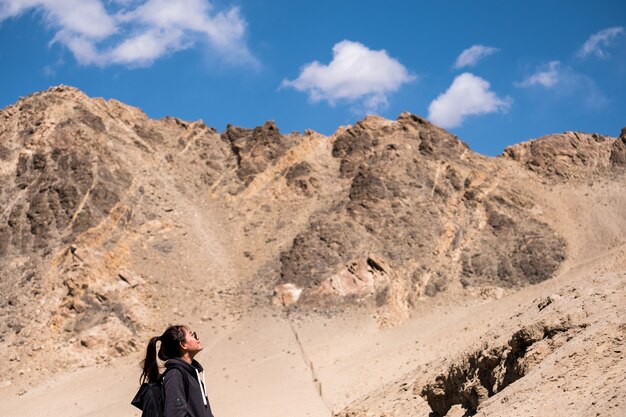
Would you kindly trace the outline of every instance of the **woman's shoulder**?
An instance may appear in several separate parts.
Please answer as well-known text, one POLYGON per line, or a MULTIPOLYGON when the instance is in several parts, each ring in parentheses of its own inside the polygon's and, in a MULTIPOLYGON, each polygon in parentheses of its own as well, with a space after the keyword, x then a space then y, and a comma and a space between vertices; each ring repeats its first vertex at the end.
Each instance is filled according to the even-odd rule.
POLYGON ((187 387, 189 383, 189 377, 186 371, 178 367, 174 366, 167 369, 162 376, 163 385, 166 392, 173 389, 177 391, 181 389, 175 387, 185 387, 185 391, 189 390, 187 387))

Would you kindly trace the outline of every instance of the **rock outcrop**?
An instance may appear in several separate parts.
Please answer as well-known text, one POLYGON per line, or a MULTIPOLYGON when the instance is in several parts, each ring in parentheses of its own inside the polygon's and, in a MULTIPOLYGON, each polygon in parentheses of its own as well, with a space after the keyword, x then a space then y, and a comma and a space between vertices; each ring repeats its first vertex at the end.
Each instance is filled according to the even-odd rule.
MULTIPOLYGON (((300 300, 304 303, 328 303, 327 296, 335 303, 347 299, 382 299, 391 285, 399 286, 405 303, 412 306, 423 295, 433 296, 451 286, 491 286, 513 288, 542 281, 550 277, 565 257, 565 243, 533 213, 535 203, 531 194, 502 183, 503 175, 495 164, 472 152, 454 136, 413 115, 403 114, 395 122, 369 117, 337 135, 333 143, 332 156, 339 160, 339 180, 344 183, 347 197, 315 213, 309 227, 296 236, 290 248, 281 254, 281 283, 290 283, 304 289, 300 300), (364 264, 369 253, 378 253, 399 281, 368 287, 370 291, 353 291, 348 298, 321 288, 329 285, 326 277, 335 277, 334 282, 354 265, 364 264)), ((352 281, 364 281, 357 274, 352 281)))
POLYGON ((623 165, 621 161, 623 154, 623 131, 620 140, 596 134, 587 134, 575 132, 566 132, 562 134, 546 136, 506 148, 503 155, 520 163, 529 170, 539 173, 546 177, 562 180, 575 179, 583 179, 594 173, 605 173, 611 169, 613 165, 623 165))

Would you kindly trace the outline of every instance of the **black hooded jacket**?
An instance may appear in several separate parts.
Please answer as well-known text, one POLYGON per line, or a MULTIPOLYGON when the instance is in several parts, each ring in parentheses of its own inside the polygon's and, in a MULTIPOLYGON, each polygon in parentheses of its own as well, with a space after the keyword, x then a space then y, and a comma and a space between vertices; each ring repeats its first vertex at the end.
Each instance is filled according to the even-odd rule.
POLYGON ((203 383, 200 379, 199 373, 203 371, 202 366, 194 359, 191 365, 180 359, 170 359, 165 363, 166 371, 163 381, 164 397, 164 417, 213 417, 208 399, 204 394, 206 390, 203 383), (188 384, 188 395, 186 395, 185 382, 183 378, 187 378, 188 384), (181 368, 186 369, 186 375, 183 375, 181 368))

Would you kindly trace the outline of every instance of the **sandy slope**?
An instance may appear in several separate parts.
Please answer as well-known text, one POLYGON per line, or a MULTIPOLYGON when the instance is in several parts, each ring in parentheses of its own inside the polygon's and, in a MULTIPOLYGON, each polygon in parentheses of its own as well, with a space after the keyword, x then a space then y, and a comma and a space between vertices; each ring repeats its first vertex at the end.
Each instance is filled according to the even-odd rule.
MULTIPOLYGON (((497 318, 519 315, 528 310, 545 295, 574 288, 584 295, 595 294, 605 299, 585 300, 584 306, 596 321, 580 341, 542 363, 533 373, 505 390, 506 396, 488 402, 482 415, 537 415, 537 406, 547 415, 586 415, 595 397, 599 415, 619 415, 617 411, 624 396, 624 352, 612 352, 623 346, 626 275, 612 274, 589 280, 587 273, 571 273, 491 302, 471 302, 452 309, 442 306, 393 329, 379 329, 374 319, 352 317, 288 319, 274 311, 258 311, 238 322, 223 323, 225 327, 215 331, 206 324, 192 324, 204 338, 207 348, 198 358, 207 366, 211 399, 217 416, 330 416, 330 410, 337 412, 352 401, 389 383, 400 380, 408 373, 440 358, 458 356, 488 331, 492 334, 505 331, 494 326, 508 327, 497 318), (297 331, 301 346, 296 341, 289 320, 297 331), (622 343, 610 342, 617 337, 622 337, 622 343), (313 371, 320 383, 313 381, 313 371), (543 374, 554 376, 547 381, 543 374), (617 394, 619 400, 608 401, 617 394)), ((118 416, 137 415, 128 404, 136 386, 138 372, 136 356, 116 361, 106 368, 87 369, 53 378, 17 396, 9 387, 2 390, 0 416, 118 416)), ((395 391, 384 396, 358 402, 367 406, 367 415, 382 415, 383 410, 395 410, 395 415, 427 415, 429 409, 422 399, 412 402, 408 410, 401 409, 395 391)), ((564 311, 579 312, 580 306, 563 304, 564 311)), ((601 263, 588 263, 585 269, 602 267, 601 263)))
MULTIPOLYGON (((441 307, 431 314, 419 317, 393 329, 380 330, 374 320, 345 317, 331 319, 315 318, 291 320, 303 346, 298 345, 286 318, 269 311, 260 312, 237 323, 227 323, 226 328, 214 332, 205 324, 193 324, 201 335, 212 334, 205 338, 206 350, 198 358, 207 366, 211 399, 217 416, 329 416, 331 410, 338 411, 355 399, 383 385, 397 380, 410 371, 442 357, 458 355, 497 323, 494 317, 505 317, 528 307, 528 301, 552 293, 568 281, 582 292, 592 292, 594 283, 605 289, 619 289, 609 300, 624 307, 626 276, 607 275, 598 281, 586 280, 584 275, 576 279, 568 277, 560 285, 556 281, 529 288, 496 301, 459 306, 451 311, 441 307), (311 362, 321 384, 312 381, 311 362), (614 280, 612 286, 606 286, 608 278, 614 280)), ((22 395, 16 395, 9 386, 1 391, 0 416, 118 416, 137 415, 128 403, 136 386, 138 371, 136 357, 115 361, 109 367, 89 369, 58 376, 31 389, 22 395)), ((579 345, 561 353, 535 370, 535 375, 519 381, 506 401, 521 408, 514 415, 536 415, 530 404, 541 404, 547 415, 565 415, 572 401, 578 401, 583 393, 587 399, 602 389, 618 393, 613 387, 623 387, 624 354, 615 362, 610 356, 598 355, 608 360, 597 362, 577 358, 565 368, 585 375, 591 382, 566 373, 547 382, 536 373, 555 374, 554 362, 569 360, 576 354, 585 354, 579 345), (560 392, 563 380, 572 387, 585 381, 585 389, 582 393, 574 390, 566 395, 560 392), (551 397, 558 392, 559 402, 551 397)), ((604 326, 595 327, 588 336, 592 339, 595 357, 605 349, 617 349, 614 345, 602 345, 603 338, 593 335, 603 331, 612 337, 620 336, 610 326, 610 320, 624 320, 618 311, 612 311, 604 326)), ((429 408, 420 398, 421 409, 412 404, 410 414, 399 413, 390 415, 427 415, 429 408)), ((615 413, 606 414, 607 396, 598 396, 600 415, 619 415, 615 413)), ((371 403, 365 402, 374 416, 378 407, 385 408, 385 402, 379 399, 371 403)), ((484 415, 512 415, 509 408, 499 407, 498 414, 485 413, 484 415)), ((391 403, 394 393, 387 396, 391 403)))
MULTIPOLYGON (((457 351, 474 336, 489 328, 488 317, 495 312, 483 304, 458 308, 450 312, 442 308, 432 314, 412 320, 402 326, 381 331, 374 319, 354 317, 292 319, 305 353, 304 357, 286 318, 270 311, 257 313, 216 332, 205 325, 192 324, 199 333, 213 335, 205 338, 206 350, 198 358, 208 369, 211 399, 216 415, 245 416, 253 414, 260 416, 329 416, 329 409, 337 411, 354 399, 404 374, 417 365, 433 360, 442 354, 457 351), (318 376, 320 385, 313 383, 310 362, 318 376), (318 396, 321 384, 322 397, 318 396)), ((21 395, 14 395, 10 387, 3 389, 0 416, 55 416, 65 409, 65 415, 82 416, 122 416, 133 410, 126 406, 137 382, 139 356, 131 359, 116 361, 106 368, 84 370, 55 378, 21 395), (72 404, 68 402, 67 392, 72 392, 72 404)))

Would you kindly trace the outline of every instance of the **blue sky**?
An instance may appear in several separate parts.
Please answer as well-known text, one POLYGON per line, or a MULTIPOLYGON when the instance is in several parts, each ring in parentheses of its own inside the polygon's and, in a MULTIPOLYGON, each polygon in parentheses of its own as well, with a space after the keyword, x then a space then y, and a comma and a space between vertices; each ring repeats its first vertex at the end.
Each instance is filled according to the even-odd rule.
POLYGON ((550 133, 573 130, 617 136, 626 123, 626 0, 566 1, 399 1, 387 2, 362 1, 95 0, 0 0, 0 108, 14 103, 19 97, 60 84, 76 86, 91 96, 116 99, 143 109, 150 117, 174 116, 186 120, 201 120, 221 131, 229 123, 250 128, 274 119, 283 132, 313 130, 330 135, 340 126, 354 123, 371 112, 394 120, 403 110, 418 114, 451 131, 480 153, 497 155, 508 145, 550 133))

